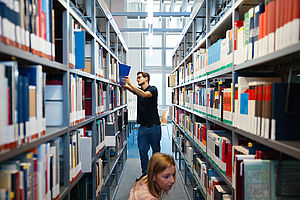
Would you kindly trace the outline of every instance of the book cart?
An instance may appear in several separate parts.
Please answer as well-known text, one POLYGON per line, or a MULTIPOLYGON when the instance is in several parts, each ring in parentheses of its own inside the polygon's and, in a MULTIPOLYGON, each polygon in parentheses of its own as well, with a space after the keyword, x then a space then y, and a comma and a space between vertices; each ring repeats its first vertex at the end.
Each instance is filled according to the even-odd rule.
POLYGON ((2 199, 113 199, 117 190, 127 158, 128 117, 126 92, 119 83, 118 75, 119 63, 126 63, 127 46, 111 14, 104 1, 100 0, 83 1, 73 0, 14 0, 0 2, 0 79, 1 83, 0 152, 0 194, 2 199))
POLYGON ((299 109, 297 93, 299 89, 299 57, 300 53, 299 30, 299 2, 275 0, 268 1, 250 0, 211 0, 200 0, 194 7, 190 18, 181 34, 181 40, 176 46, 172 55, 173 67, 172 73, 169 77, 169 86, 173 88, 172 93, 173 151, 180 174, 190 199, 276 199, 282 199, 299 198, 299 191, 295 188, 299 187, 298 172, 300 164, 299 109))

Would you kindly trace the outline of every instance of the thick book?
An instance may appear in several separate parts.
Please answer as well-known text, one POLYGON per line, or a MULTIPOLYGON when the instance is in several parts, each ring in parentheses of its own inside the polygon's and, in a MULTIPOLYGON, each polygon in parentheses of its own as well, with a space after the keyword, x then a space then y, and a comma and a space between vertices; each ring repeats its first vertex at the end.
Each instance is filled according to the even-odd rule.
MULTIPOLYGON (((299 110, 299 102, 297 102, 297 98, 295 96, 287 101, 286 100, 288 89, 288 83, 272 83, 272 92, 271 96, 272 102, 272 110, 271 133, 271 139, 278 140, 293 140, 300 139, 300 134, 295 134, 295 130, 298 130, 299 126, 300 116, 290 113, 286 113, 286 106, 294 110, 299 110)), ((300 84, 296 83, 291 83, 290 87, 294 89, 289 92, 296 94, 296 92, 300 90, 300 84)))
POLYGON ((275 49, 275 37, 276 15, 276 1, 274 0, 268 0, 268 4, 266 5, 267 9, 267 26, 268 44, 268 53, 270 53, 274 51, 275 49))
POLYGON ((243 161, 243 173, 242 171, 244 178, 244 199, 275 199, 275 177, 276 169, 275 162, 268 160, 252 159, 250 160, 246 159, 244 160, 243 161))

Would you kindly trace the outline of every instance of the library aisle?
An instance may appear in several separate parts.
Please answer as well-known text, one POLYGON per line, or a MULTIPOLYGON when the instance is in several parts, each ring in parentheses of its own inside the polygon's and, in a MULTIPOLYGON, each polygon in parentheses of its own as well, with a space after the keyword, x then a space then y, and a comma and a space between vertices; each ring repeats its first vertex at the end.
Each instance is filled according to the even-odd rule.
MULTIPOLYGON (((139 177, 141 173, 139 156, 138 152, 137 141, 137 130, 134 130, 134 140, 132 139, 133 135, 133 131, 129 133, 128 142, 128 159, 124 170, 124 174, 120 182, 119 188, 116 195, 115 200, 127 200, 129 196, 130 191, 135 182, 135 179, 139 177)), ((183 184, 179 174, 178 170, 177 168, 177 173, 176 182, 173 187, 169 194, 164 197, 164 200, 169 200, 176 199, 185 200, 189 199, 185 192, 183 184)), ((168 136, 168 132, 167 127, 162 127, 161 152, 166 153, 172 155, 172 141, 171 134, 172 127, 170 123, 168 124, 169 134, 168 136)), ((151 149, 148 154, 150 155, 152 154, 151 149)))

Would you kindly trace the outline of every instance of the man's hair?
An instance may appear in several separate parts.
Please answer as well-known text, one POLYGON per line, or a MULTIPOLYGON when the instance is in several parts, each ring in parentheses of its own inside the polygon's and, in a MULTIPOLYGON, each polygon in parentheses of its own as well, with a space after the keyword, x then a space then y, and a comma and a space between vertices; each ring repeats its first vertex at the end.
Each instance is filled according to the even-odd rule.
POLYGON ((143 72, 139 71, 138 73, 137 71, 137 77, 139 74, 143 74, 141 75, 145 78, 146 76, 148 79, 148 84, 150 81, 150 77, 149 73, 145 72, 143 72))

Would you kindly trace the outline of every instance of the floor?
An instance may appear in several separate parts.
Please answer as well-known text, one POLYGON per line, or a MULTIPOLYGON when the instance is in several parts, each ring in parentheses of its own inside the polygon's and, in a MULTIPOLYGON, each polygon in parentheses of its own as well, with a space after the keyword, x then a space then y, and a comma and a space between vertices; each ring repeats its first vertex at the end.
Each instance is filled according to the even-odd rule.
MULTIPOLYGON (((135 182, 135 179, 141 175, 141 172, 139 156, 137 144, 137 129, 134 132, 134 138, 132 133, 129 134, 128 143, 128 161, 127 159, 125 170, 116 195, 115 200, 128 200, 129 194, 130 191, 135 182)), ((177 172, 176 182, 172 189, 163 199, 166 200, 180 199, 181 200, 188 200, 184 187, 178 173, 177 172)), ((162 127, 162 129, 161 152, 171 154, 172 156, 172 143, 171 139, 172 135, 171 134, 172 128, 171 124, 168 124, 168 128, 165 126, 162 127)), ((149 156, 152 154, 150 149, 149 156)))

